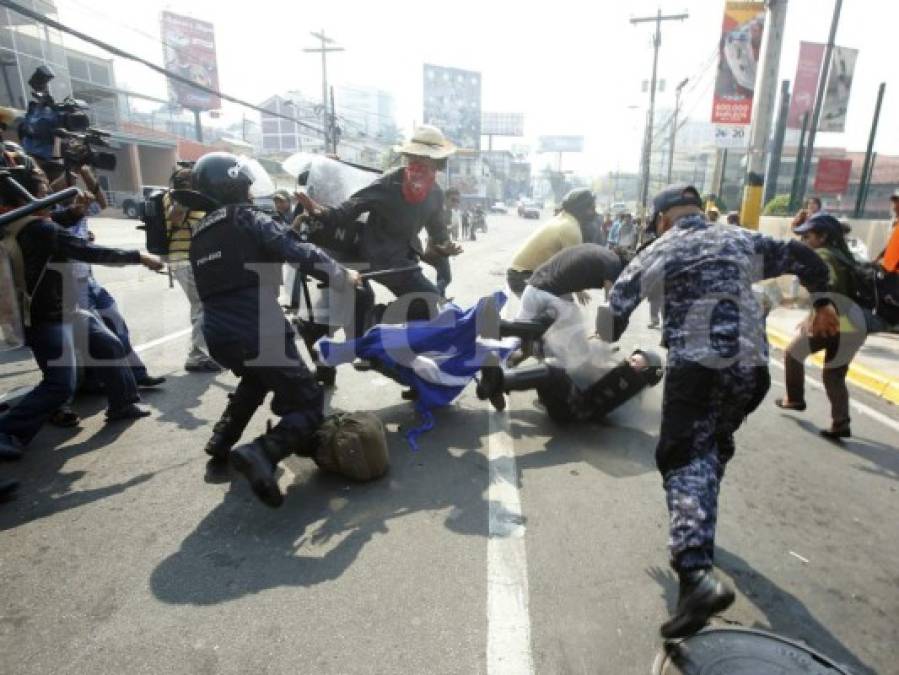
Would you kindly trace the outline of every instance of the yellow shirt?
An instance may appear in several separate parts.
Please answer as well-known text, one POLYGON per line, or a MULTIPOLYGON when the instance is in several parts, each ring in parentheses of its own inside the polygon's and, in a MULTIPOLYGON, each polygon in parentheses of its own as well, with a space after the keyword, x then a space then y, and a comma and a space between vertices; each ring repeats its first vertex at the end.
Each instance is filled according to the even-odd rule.
POLYGON ((163 200, 167 231, 170 238, 168 260, 172 262, 185 261, 189 259, 189 252, 192 233, 192 229, 204 216, 204 212, 194 211, 185 213, 184 208, 174 203, 169 193, 165 193, 163 200))
POLYGON ((581 230, 577 220, 567 212, 562 211, 532 234, 515 255, 510 266, 514 271, 533 271, 563 249, 583 243, 581 230))

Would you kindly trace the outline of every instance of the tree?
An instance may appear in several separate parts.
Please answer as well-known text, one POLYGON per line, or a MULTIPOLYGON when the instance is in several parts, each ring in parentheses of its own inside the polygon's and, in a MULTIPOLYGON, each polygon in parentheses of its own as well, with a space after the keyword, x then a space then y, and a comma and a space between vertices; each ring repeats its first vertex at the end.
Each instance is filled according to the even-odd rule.
POLYGON ((766 204, 763 211, 763 215, 768 216, 787 216, 791 215, 790 210, 790 195, 783 194, 785 195, 778 195, 766 204))

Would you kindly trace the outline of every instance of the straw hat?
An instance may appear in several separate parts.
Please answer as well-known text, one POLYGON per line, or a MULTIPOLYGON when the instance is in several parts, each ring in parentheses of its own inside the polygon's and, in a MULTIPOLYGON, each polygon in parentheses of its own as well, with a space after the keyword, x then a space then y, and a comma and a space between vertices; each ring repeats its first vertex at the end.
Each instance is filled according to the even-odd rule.
POLYGON ((402 145, 396 146, 395 151, 400 154, 426 157, 436 160, 443 160, 455 153, 456 148, 444 135, 438 128, 427 125, 422 125, 415 130, 411 139, 402 145))

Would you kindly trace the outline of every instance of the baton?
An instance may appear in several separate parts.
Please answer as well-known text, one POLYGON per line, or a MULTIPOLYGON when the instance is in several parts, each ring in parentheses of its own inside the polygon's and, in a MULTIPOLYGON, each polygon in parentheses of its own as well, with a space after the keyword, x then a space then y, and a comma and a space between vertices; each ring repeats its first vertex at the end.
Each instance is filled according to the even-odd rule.
POLYGON ((419 265, 416 264, 411 266, 374 271, 360 274, 360 277, 364 280, 375 279, 383 277, 390 276, 407 272, 416 271, 420 269, 419 265))

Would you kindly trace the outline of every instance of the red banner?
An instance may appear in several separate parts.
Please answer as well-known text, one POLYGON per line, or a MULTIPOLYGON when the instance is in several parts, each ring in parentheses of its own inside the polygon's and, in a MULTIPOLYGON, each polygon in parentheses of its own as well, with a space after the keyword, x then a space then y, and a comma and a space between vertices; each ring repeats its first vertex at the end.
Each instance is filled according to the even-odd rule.
MULTIPOLYGON (((164 64, 167 69, 176 73, 189 80, 215 90, 219 88, 214 30, 211 23, 164 11, 161 16, 161 34, 164 50, 164 64)), ((187 109, 203 111, 221 108, 221 101, 219 97, 179 81, 169 79, 168 84, 170 101, 187 109)))
POLYGON ((798 62, 788 117, 788 129, 800 129, 802 125, 803 113, 812 111, 817 91, 823 60, 825 45, 818 43, 801 42, 798 62))
POLYGON ((751 123, 752 103, 765 19, 765 2, 741 2, 729 0, 725 4, 725 9, 720 47, 719 66, 715 86, 712 119, 713 124, 733 124, 746 125, 751 123))
POLYGON ((848 189, 852 165, 852 161, 848 159, 826 158, 822 157, 818 161, 814 189, 817 193, 828 194, 843 194, 848 189))

